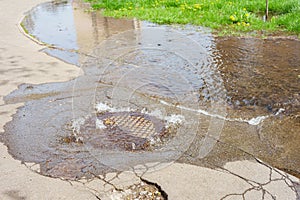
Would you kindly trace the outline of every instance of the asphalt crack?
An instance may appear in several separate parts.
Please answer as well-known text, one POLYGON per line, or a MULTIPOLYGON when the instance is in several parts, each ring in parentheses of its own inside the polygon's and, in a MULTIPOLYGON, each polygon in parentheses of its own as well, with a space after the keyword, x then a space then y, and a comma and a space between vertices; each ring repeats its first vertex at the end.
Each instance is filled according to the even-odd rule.
POLYGON ((162 188, 158 183, 152 182, 148 180, 147 180, 144 178, 140 177, 140 180, 150 185, 152 185, 156 187, 161 194, 163 196, 164 200, 168 200, 168 195, 162 188))
POLYGON ((276 169, 256 158, 255 161, 261 165, 265 166, 265 167, 269 168, 270 172, 269 173, 269 180, 264 183, 260 183, 256 181, 252 180, 250 180, 235 173, 225 168, 221 168, 221 169, 230 174, 239 178, 248 183, 251 187, 245 190, 244 192, 240 193, 234 193, 228 194, 221 198, 220 200, 224 200, 233 196, 241 196, 243 200, 246 200, 245 195, 249 192, 254 191, 252 190, 261 191, 262 193, 261 199, 263 200, 267 197, 265 196, 268 195, 274 200, 278 199, 277 198, 276 195, 272 194, 272 192, 268 191, 265 187, 273 182, 278 181, 284 181, 285 184, 295 193, 296 197, 297 200, 299 199, 299 193, 296 188, 294 183, 287 174, 276 169), (272 178, 273 173, 275 173, 275 172, 281 176, 281 178, 272 178))

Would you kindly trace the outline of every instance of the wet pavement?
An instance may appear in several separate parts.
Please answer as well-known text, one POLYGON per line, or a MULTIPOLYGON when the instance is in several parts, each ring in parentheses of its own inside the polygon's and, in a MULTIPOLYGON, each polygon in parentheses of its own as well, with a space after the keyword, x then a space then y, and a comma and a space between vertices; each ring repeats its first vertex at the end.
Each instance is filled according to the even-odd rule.
MULTIPOLYGON (((300 157, 298 154, 299 133, 300 127, 299 119, 300 105, 300 80, 298 77, 299 72, 300 50, 300 44, 299 40, 275 37, 266 39, 252 38, 218 38, 215 40, 220 60, 219 69, 221 74, 224 86, 226 89, 226 100, 228 107, 228 118, 247 118, 255 116, 261 116, 256 119, 263 119, 263 121, 255 126, 250 126, 245 123, 240 123, 236 121, 226 121, 221 134, 220 141, 228 145, 237 147, 242 150, 250 154, 267 162, 271 165, 295 175, 299 177, 299 171, 300 157)), ((216 158, 219 160, 225 159, 226 155, 221 154, 222 159, 216 158)), ((230 147, 228 151, 234 155, 230 147)))
POLYGON ((292 38, 245 38, 215 37, 210 31, 200 27, 184 26, 161 26, 135 20, 119 20, 102 17, 100 13, 84 12, 80 2, 58 4, 46 3, 34 8, 23 21, 23 25, 32 36, 46 44, 44 51, 48 54, 78 66, 82 71, 76 79, 67 82, 36 85, 24 84, 4 98, 6 104, 25 103, 13 117, 13 120, 5 125, 5 132, 0 139, 8 148, 9 153, 15 158, 26 163, 37 163, 40 167, 34 170, 43 175, 73 180, 127 170, 145 174, 174 162, 178 162, 213 168, 221 168, 231 161, 260 159, 269 164, 284 171, 300 177, 299 135, 300 125, 300 92, 300 41, 292 38), (140 166, 148 163, 155 163, 145 171, 140 166), (45 21, 52 21, 45 28, 45 21), (86 29, 79 28, 86 24, 86 29))

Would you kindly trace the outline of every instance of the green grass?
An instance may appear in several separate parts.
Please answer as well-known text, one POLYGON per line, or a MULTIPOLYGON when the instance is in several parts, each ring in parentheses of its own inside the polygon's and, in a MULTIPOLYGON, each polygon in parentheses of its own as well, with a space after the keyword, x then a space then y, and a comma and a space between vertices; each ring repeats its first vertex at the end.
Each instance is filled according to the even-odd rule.
POLYGON ((110 16, 118 18, 126 17, 127 18, 131 18, 135 17, 142 20, 145 20, 161 24, 191 24, 209 27, 213 29, 220 34, 239 34, 249 32, 265 30, 265 32, 272 33, 279 31, 291 34, 297 34, 300 36, 300 0, 269 0, 269 9, 270 19, 266 23, 262 19, 263 13, 265 13, 265 0, 178 0, 86 0, 91 3, 93 9, 103 9, 103 14, 106 16, 110 16))

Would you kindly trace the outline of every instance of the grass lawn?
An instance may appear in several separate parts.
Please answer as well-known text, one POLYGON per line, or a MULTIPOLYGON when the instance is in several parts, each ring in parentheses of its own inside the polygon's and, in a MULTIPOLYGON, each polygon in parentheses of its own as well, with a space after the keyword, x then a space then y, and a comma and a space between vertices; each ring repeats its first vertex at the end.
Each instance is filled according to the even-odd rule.
POLYGON ((110 16, 118 18, 124 17, 129 18, 135 17, 142 20, 145 20, 161 24, 191 24, 209 27, 213 29, 220 34, 230 35, 265 30, 266 33, 283 32, 290 34, 296 34, 300 37, 300 0, 269 0, 269 19, 266 23, 262 19, 265 12, 266 4, 266 0, 86 0, 91 3, 93 9, 103 9, 103 14, 106 16, 110 16))

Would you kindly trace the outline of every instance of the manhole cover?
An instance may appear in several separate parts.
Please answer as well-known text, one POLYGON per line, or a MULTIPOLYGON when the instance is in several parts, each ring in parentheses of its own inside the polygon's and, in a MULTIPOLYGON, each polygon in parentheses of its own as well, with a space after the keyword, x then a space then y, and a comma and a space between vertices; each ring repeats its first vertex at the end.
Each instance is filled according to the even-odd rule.
POLYGON ((146 139, 149 139, 159 134, 164 131, 163 124, 158 120, 153 117, 147 116, 148 115, 143 115, 140 113, 111 113, 104 115, 100 115, 99 118, 102 118, 104 124, 109 130, 113 131, 117 131, 134 136, 134 137, 138 137, 146 139))
POLYGON ((152 150, 161 146, 174 135, 179 124, 168 124, 166 121, 150 115, 138 112, 105 112, 103 113, 99 113, 94 117, 89 118, 81 125, 80 130, 76 135, 77 139, 73 136, 68 136, 62 140, 67 143, 73 142, 77 142, 91 145, 92 147, 100 149, 133 151, 148 150, 152 150))

